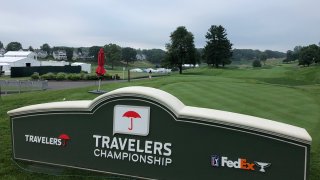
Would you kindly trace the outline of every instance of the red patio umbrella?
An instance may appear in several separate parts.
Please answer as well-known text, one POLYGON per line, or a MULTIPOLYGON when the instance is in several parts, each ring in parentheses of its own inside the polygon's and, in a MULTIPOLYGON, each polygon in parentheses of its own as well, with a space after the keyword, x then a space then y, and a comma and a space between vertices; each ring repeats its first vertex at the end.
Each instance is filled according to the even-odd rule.
POLYGON ((96 73, 99 79, 99 84, 98 91, 100 91, 101 77, 102 76, 106 73, 106 70, 104 68, 105 59, 104 56, 104 52, 103 48, 100 48, 98 55, 98 67, 96 69, 96 73))

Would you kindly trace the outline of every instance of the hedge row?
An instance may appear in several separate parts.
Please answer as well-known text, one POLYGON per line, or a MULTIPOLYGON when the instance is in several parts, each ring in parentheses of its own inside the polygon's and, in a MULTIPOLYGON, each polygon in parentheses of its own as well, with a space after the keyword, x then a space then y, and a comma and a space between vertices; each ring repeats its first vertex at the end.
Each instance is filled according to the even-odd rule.
MULTIPOLYGON (((98 80, 98 78, 96 74, 91 74, 81 73, 77 74, 73 73, 48 73, 41 75, 38 74, 40 73, 33 73, 35 74, 31 75, 31 79, 36 80, 40 79, 43 80, 58 80, 56 81, 70 80, 74 81, 81 80, 98 80)), ((106 74, 101 78, 104 80, 109 80, 120 79, 120 78, 117 74, 114 76, 108 75, 110 74, 106 74)))

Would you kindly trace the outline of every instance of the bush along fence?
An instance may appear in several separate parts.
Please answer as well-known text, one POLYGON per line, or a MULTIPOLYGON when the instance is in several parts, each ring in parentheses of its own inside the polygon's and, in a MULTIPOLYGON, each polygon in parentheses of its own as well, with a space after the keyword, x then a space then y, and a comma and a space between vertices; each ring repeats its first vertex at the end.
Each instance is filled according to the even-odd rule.
POLYGON ((0 80, 0 94, 19 93, 30 91, 46 90, 48 87, 48 81, 44 80, 39 81, 21 80, 0 80))
MULTIPOLYGON (((77 73, 64 73, 58 72, 60 73, 55 73, 49 72, 51 73, 48 73, 41 75, 38 73, 33 73, 35 74, 31 75, 31 79, 36 80, 55 80, 59 81, 68 80, 74 81, 83 80, 97 80, 99 79, 96 74, 77 73)), ((114 75, 106 74, 100 78, 103 80, 119 80, 120 78, 120 76, 116 74, 114 75)))
POLYGON ((79 66, 41 66, 37 67, 11 67, 11 77, 27 77, 33 75, 31 74, 37 73, 41 75, 51 72, 54 73, 64 72, 65 73, 80 73, 81 71, 81 67, 79 66))

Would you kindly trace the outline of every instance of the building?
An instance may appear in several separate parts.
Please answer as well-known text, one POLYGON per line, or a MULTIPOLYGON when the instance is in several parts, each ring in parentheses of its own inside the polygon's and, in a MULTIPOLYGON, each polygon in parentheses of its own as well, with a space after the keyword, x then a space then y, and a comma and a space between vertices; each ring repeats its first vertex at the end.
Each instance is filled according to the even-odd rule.
POLYGON ((144 54, 137 54, 136 57, 137 60, 146 60, 146 55, 144 54))
POLYGON ((4 48, 1 48, 0 51, 0 57, 4 55, 6 51, 4 48))
POLYGON ((45 59, 48 55, 49 54, 45 51, 41 50, 35 50, 35 54, 36 53, 38 58, 45 59))
POLYGON ((51 60, 47 61, 40 61, 40 66, 65 66, 70 65, 70 63, 65 61, 54 61, 51 60))
POLYGON ((66 51, 64 50, 57 50, 59 51, 54 51, 53 54, 53 58, 56 60, 67 60, 67 58, 66 51))
POLYGON ((4 54, 4 57, 0 57, 0 70, 1 68, 5 75, 10 75, 11 73, 11 67, 27 67, 40 66, 40 62, 37 59, 37 54, 30 51, 8 51, 8 52, 4 54))

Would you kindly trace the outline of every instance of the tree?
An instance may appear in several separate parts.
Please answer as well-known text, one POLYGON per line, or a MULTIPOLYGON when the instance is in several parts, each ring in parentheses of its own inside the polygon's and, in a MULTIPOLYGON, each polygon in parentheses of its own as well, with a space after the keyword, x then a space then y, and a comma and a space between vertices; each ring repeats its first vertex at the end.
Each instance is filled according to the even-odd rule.
POLYGON ((104 48, 106 53, 106 57, 107 57, 106 61, 111 63, 112 69, 113 69, 115 61, 116 62, 120 62, 121 58, 121 47, 115 44, 107 44, 109 45, 105 45, 104 48))
POLYGON ((22 49, 22 47, 21 43, 17 42, 11 42, 7 45, 6 50, 9 51, 20 51, 18 50, 22 49))
POLYGON ((204 55, 207 61, 208 66, 209 65, 213 65, 218 68, 220 64, 224 67, 226 64, 230 64, 231 62, 230 58, 232 57, 232 45, 229 40, 228 40, 226 31, 224 27, 220 25, 219 26, 213 25, 209 28, 209 29, 205 37, 208 39, 206 46, 204 48, 204 55))
POLYGON ((69 47, 65 47, 63 48, 66 52, 67 60, 71 61, 73 57, 73 48, 69 47))
POLYGON ((298 60, 299 59, 299 55, 302 48, 302 46, 296 46, 295 48, 294 46, 293 54, 293 58, 294 60, 298 60))
POLYGON ((28 50, 33 52, 34 50, 32 46, 29 46, 28 50))
POLYGON ((0 49, 2 49, 4 47, 2 42, 0 40, 0 49))
POLYGON ((261 62, 262 61, 264 64, 265 66, 265 63, 268 57, 268 54, 266 52, 262 52, 264 53, 261 53, 259 58, 261 62))
POLYGON ((172 32, 170 36, 171 42, 167 44, 166 45, 167 52, 166 59, 171 65, 178 66, 179 68, 179 73, 182 74, 182 65, 186 63, 195 64, 196 59, 195 56, 196 49, 195 48, 194 41, 194 37, 192 33, 188 31, 187 30, 184 26, 180 26, 173 32, 172 32))
POLYGON ((253 67, 261 67, 262 65, 261 66, 261 61, 259 60, 254 60, 252 64, 253 67))
POLYGON ((142 49, 142 54, 145 54, 148 61, 149 61, 156 64, 160 64, 164 59, 166 55, 166 52, 161 49, 152 49, 148 50, 144 49, 143 51, 142 49))
POLYGON ((124 49, 123 47, 121 54, 122 54, 122 58, 126 61, 126 65, 127 67, 129 62, 134 62, 135 59, 136 61, 136 57, 137 53, 135 49, 129 47, 125 47, 124 49))
POLYGON ((77 48, 77 53, 80 53, 82 56, 82 52, 83 53, 81 48, 77 48))
POLYGON ((283 60, 284 63, 288 63, 292 61, 294 61, 293 51, 289 50, 288 50, 286 54, 286 59, 283 60))
POLYGON ((99 51, 101 47, 99 46, 93 46, 89 48, 89 56, 93 56, 95 60, 97 60, 98 54, 99 51))
POLYGON ((48 55, 49 55, 51 51, 51 47, 46 43, 41 46, 40 47, 41 50, 46 51, 48 55))
POLYGON ((303 66, 307 65, 308 66, 313 63, 315 62, 319 62, 320 61, 320 57, 318 51, 319 53, 319 47, 317 45, 313 44, 314 45, 311 45, 304 47, 300 50, 299 57, 299 65, 303 65, 303 66))

